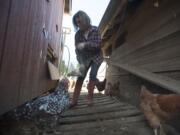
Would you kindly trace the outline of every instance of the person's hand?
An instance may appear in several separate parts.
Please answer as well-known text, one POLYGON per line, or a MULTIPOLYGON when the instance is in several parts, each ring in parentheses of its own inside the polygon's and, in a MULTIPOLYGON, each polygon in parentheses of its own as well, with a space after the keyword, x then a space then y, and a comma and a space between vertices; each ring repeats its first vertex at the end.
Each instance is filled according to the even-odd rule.
POLYGON ((80 42, 82 43, 77 44, 77 49, 82 50, 85 46, 85 42, 80 42))

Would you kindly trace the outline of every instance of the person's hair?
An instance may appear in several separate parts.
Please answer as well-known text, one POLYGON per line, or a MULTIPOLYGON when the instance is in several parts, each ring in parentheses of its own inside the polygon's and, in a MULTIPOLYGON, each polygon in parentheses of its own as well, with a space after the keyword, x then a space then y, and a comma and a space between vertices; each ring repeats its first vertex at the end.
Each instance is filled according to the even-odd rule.
POLYGON ((78 11, 73 17, 73 21, 72 19, 74 27, 76 31, 79 29, 76 21, 76 18, 79 18, 77 17, 81 18, 84 23, 88 26, 92 25, 91 24, 91 21, 89 16, 83 11, 78 11))

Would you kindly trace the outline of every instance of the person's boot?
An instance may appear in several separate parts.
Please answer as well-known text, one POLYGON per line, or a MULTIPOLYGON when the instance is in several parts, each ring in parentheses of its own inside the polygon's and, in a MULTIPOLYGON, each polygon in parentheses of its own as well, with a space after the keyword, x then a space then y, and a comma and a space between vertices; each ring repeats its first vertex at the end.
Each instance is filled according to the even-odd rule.
POLYGON ((96 83, 95 85, 99 92, 103 91, 104 89, 105 91, 106 81, 106 77, 104 80, 100 82, 97 78, 96 83))
POLYGON ((70 104, 70 108, 72 108, 77 105, 77 103, 80 93, 82 87, 83 81, 84 80, 77 79, 76 84, 74 90, 73 96, 72 100, 70 104))
POLYGON ((92 106, 93 104, 93 98, 95 83, 97 82, 90 80, 87 87, 88 90, 87 103, 88 106, 92 106))

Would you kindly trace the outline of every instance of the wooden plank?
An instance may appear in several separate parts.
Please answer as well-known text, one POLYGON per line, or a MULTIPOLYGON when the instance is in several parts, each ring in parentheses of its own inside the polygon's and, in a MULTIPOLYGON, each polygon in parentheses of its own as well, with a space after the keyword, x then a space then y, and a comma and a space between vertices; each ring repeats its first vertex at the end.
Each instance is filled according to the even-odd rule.
MULTIPOLYGON (((131 44, 132 44, 133 47, 137 46, 133 44, 139 44, 138 41, 144 39, 145 42, 149 41, 147 40, 149 39, 153 40, 163 34, 166 34, 175 29, 179 28, 179 23, 176 24, 178 25, 169 25, 168 23, 174 22, 176 21, 178 22, 177 19, 179 15, 180 10, 178 6, 179 5, 179 1, 178 0, 170 1, 165 1, 161 2, 161 6, 157 8, 154 8, 152 5, 154 4, 153 1, 149 1, 147 0, 140 3, 142 4, 138 7, 134 9, 135 11, 130 13, 127 11, 128 16, 126 18, 125 29, 127 32, 126 41, 131 44), (165 29, 166 27, 166 31, 165 29)), ((112 40, 109 40, 109 43, 105 42, 106 46, 110 45, 112 40)), ((113 37, 117 36, 116 33, 113 33, 112 36, 113 37)), ((128 45, 127 43, 126 47, 128 45)))
MULTIPOLYGON (((34 77, 31 77, 33 86, 31 90, 31 97, 35 97, 40 94, 42 90, 39 89, 39 85, 41 85, 41 82, 42 80, 47 82, 47 73, 42 77, 40 76, 40 72, 42 69, 41 64, 43 61, 44 65, 43 69, 44 67, 47 71, 47 65, 45 65, 46 63, 45 64, 46 57, 44 57, 43 47, 46 46, 47 46, 47 44, 43 44, 42 40, 46 40, 46 39, 41 37, 45 37, 44 36, 42 31, 45 19, 44 16, 44 1, 42 0, 38 0, 40 1, 34 1, 32 2, 31 13, 33 13, 32 23, 32 26, 30 26, 33 30, 31 31, 35 34, 33 35, 31 35, 33 33, 28 33, 32 36, 32 45, 31 43, 32 49, 32 57, 30 58, 32 63, 34 63, 31 67, 31 73, 35 74, 34 75, 34 77), (34 14, 32 10, 36 10, 35 11, 34 14)), ((47 90, 45 87, 43 90, 47 90)))
POLYGON ((79 116, 73 117, 67 117, 61 118, 60 123, 61 124, 68 124, 79 123, 91 121, 105 120, 110 119, 114 119, 122 117, 128 117, 138 115, 140 114, 140 111, 136 109, 126 109, 128 110, 123 110, 112 112, 106 112, 88 115, 79 116))
MULTIPOLYGON (((11 4, 10 0, 1 0, 0 3, 0 22, 1 20, 0 25, 0 83, 1 95, 4 94, 6 95, 1 96, 0 101, 0 115, 9 109, 10 108, 3 103, 8 102, 10 102, 7 100, 11 97, 8 93, 10 92, 10 90, 4 89, 2 84, 4 80, 4 79, 1 74, 2 70, 3 57, 5 57, 5 50, 4 52, 5 48, 5 47, 7 36, 8 23, 11 9, 11 4)), ((11 103, 7 103, 9 104, 11 103)))
POLYGON ((123 64, 115 62, 111 62, 112 65, 116 66, 125 70, 133 74, 134 75, 135 75, 144 79, 164 88, 172 91, 176 93, 180 93, 180 81, 178 81, 174 79, 164 76, 158 75, 154 73, 148 71, 144 69, 140 68, 136 66, 136 67, 131 65, 123 64))
MULTIPOLYGON (((47 58, 47 51, 49 40, 49 35, 48 26, 51 21, 56 21, 54 20, 50 20, 51 14, 50 7, 51 9, 51 2, 45 1, 41 0, 43 1, 40 1, 42 7, 41 11, 42 21, 39 28, 42 33, 41 32, 41 37, 39 43, 40 47, 41 45, 41 50, 42 54, 40 59, 40 63, 39 78, 39 82, 40 82, 38 87, 39 91, 39 92, 43 93, 43 92, 48 90, 54 88, 56 83, 54 82, 56 81, 51 80, 50 77, 48 70, 48 67, 46 62, 47 58), (47 37, 44 35, 43 30, 44 29, 47 33, 47 37), (46 79, 41 79, 44 78, 46 79)), ((55 7, 54 10, 56 10, 55 7)))
MULTIPOLYGON (((102 100, 97 99, 93 99, 93 102, 97 104, 98 102, 98 104, 112 102, 117 102, 115 100, 111 99, 100 99, 102 100)), ((80 100, 78 101, 78 105, 83 105, 87 103, 87 99, 85 100, 80 100)))
POLYGON ((6 41, 6 37, 8 25, 9 17, 10 16, 11 4, 10 0, 1 0, 0 3, 0 21, 1 19, 0 28, 0 38, 1 36, 0 41, 0 70, 1 68, 3 55, 4 53, 4 46, 6 41))
POLYGON ((154 135, 154 133, 150 127, 149 127, 141 121, 142 122, 140 122, 125 124, 121 125, 123 124, 110 123, 105 125, 101 124, 100 127, 95 127, 87 129, 76 130, 72 130, 66 131, 65 132, 58 129, 57 128, 57 132, 58 134, 69 135, 80 135, 78 134, 88 135, 92 134, 97 135, 154 135))
MULTIPOLYGON (((22 68, 22 72, 20 90, 20 98, 19 103, 22 103, 33 98, 34 97, 38 96, 40 92, 38 88, 39 84, 39 74, 41 54, 41 46, 40 39, 41 35, 40 29, 40 25, 42 22, 43 18, 42 13, 42 8, 40 1, 27 1, 26 4, 25 11, 21 13, 22 19, 22 23, 24 23, 23 27, 21 29, 25 32, 23 40, 24 42, 23 55, 22 68), (26 18, 27 16, 27 20, 26 18)), ((17 4, 18 6, 18 2, 16 2, 17 4)))
POLYGON ((60 76, 58 68, 49 61, 48 60, 48 65, 50 76, 52 80, 59 80, 60 76))
MULTIPOLYGON (((113 100, 109 98, 109 99, 104 98, 106 99, 99 99, 93 98, 93 102, 99 103, 103 103, 105 101, 110 101, 113 100)), ((79 101, 81 105, 82 104, 87 103, 87 99, 83 99, 85 100, 81 100, 79 101)))
POLYGON ((104 35, 103 33, 107 31, 106 30, 110 27, 111 27, 112 22, 115 17, 116 17, 123 5, 122 3, 126 2, 126 0, 121 1, 115 0, 114 1, 110 1, 110 2, 106 10, 102 19, 100 23, 99 28, 101 34, 104 35))
MULTIPOLYGON (((93 98, 96 99, 106 99, 110 98, 110 97, 103 95, 105 94, 98 93, 94 93, 93 98)), ((80 101, 81 99, 84 100, 87 96, 87 92, 85 93, 81 93, 80 97, 79 98, 80 101)), ((73 95, 73 93, 69 93, 70 97, 74 96, 73 95)))
MULTIPOLYGON (((95 107, 99 106, 100 107, 101 106, 108 105, 116 103, 116 101, 112 101, 114 100, 110 101, 106 101, 92 104, 94 105, 92 106, 97 106, 95 107)), ((77 104, 79 105, 74 108, 75 109, 85 108, 89 107, 87 104, 77 104)))
MULTIPOLYGON (((162 29, 163 26, 167 26, 167 24, 171 21, 176 21, 176 17, 179 15, 180 11, 179 6, 178 6, 180 3, 178 0, 169 1, 165 1, 161 2, 161 6, 160 6, 157 8, 153 7, 154 2, 146 0, 147 1, 143 1, 141 5, 133 15, 133 17, 128 19, 130 20, 131 18, 131 21, 126 22, 129 23, 127 27, 128 30, 127 41, 129 41, 132 43, 136 42, 135 41, 143 39, 145 37, 150 36, 153 34, 151 33, 161 32, 160 29, 162 29)), ((169 32, 170 30, 171 32, 171 28, 169 28, 169 32)), ((168 32, 168 31, 164 32, 164 33, 168 32)))
POLYGON ((26 2, 22 0, 20 2, 16 0, 13 0, 11 4, 11 12, 9 13, 8 28, 7 26, 6 40, 4 43, 3 57, 1 65, 1 73, 0 75, 1 89, 4 90, 1 95, 6 98, 0 101, 4 104, 1 107, 2 110, 6 111, 9 109, 11 109, 20 103, 18 102, 19 98, 19 87, 21 83, 22 67, 21 67, 23 59, 24 38, 25 32, 22 28, 23 28, 24 23, 22 22, 23 18, 21 13, 25 10, 26 6, 26 2))
MULTIPOLYGON (((116 19, 113 23, 114 26, 112 26, 113 28, 111 29, 113 29, 111 33, 107 33, 111 35, 111 36, 108 40, 103 42, 102 49, 104 51, 105 51, 109 48, 112 48, 112 50, 116 49, 116 43, 118 38, 124 34, 125 26, 124 28, 125 18, 126 10, 126 6, 124 6, 120 8, 121 10, 116 18, 117 20, 116 19)), ((102 35, 105 36, 107 35, 102 35)), ((123 40, 122 41, 123 43, 123 40)))
MULTIPOLYGON (((121 61, 121 63, 127 63, 132 65, 136 65, 149 70, 149 71, 154 72, 172 71, 174 70, 175 71, 180 69, 180 46, 179 48, 180 41, 179 37, 180 35, 180 31, 177 32, 172 34, 164 38, 154 42, 144 47, 138 49, 125 56, 121 56, 124 54, 119 54, 119 52, 114 52, 113 56, 118 55, 116 58, 116 60, 121 61)), ((111 58, 114 60, 114 57, 111 58)))
POLYGON ((65 111, 62 115, 62 117, 73 116, 84 115, 97 113, 101 113, 106 111, 106 112, 110 111, 109 112, 117 110, 131 109, 135 108, 134 107, 130 105, 126 105, 123 103, 116 103, 112 104, 103 106, 98 106, 86 108, 78 109, 73 109, 65 111))
POLYGON ((140 47, 140 48, 146 44, 146 45, 151 43, 154 41, 162 38, 179 30, 180 30, 179 23, 180 22, 179 17, 180 9, 178 8, 179 2, 178 0, 174 0, 173 2, 169 1, 163 1, 161 7, 159 8, 153 8, 150 3, 154 4, 153 3, 152 1, 147 1, 147 0, 143 2, 143 3, 136 12, 133 12, 137 14, 125 21, 129 23, 127 27, 128 36, 130 36, 133 38, 129 38, 127 37, 126 41, 128 42, 122 46, 119 52, 120 56, 124 55, 132 53, 130 52, 137 49, 136 48, 140 47), (148 11, 144 12, 144 9, 148 11), (138 25, 139 27, 136 26, 138 25))
MULTIPOLYGON (((35 7, 33 5, 34 3, 30 1, 26 1, 25 4, 26 4, 23 9, 18 9, 21 11, 21 15, 18 16, 23 19, 21 20, 22 26, 15 26, 17 27, 21 30, 23 34, 20 40, 23 42, 23 49, 22 58, 21 71, 22 69, 21 82, 19 88, 19 104, 21 104, 26 101, 31 99, 32 97, 32 89, 34 86, 33 82, 34 80, 35 75, 34 74, 34 70, 32 73, 31 68, 33 66, 37 64, 34 62, 31 63, 32 57, 37 55, 35 53, 34 51, 33 53, 32 45, 36 43, 33 43, 33 38, 32 33, 34 34, 37 32, 33 29, 32 25, 33 27, 34 16, 35 12, 37 12, 35 7), (34 53, 34 55, 32 54, 34 53)), ((19 4, 16 0, 16 5, 18 8, 18 4, 19 4)), ((20 0, 19 2, 21 2, 20 0)), ((36 70, 37 72, 37 69, 36 70)))
MULTIPOLYGON (((146 46, 150 45, 158 41, 159 41, 164 38, 164 39, 169 36, 170 38, 171 36, 169 35, 174 35, 172 34, 177 33, 179 35, 178 33, 180 29, 179 25, 178 25, 180 21, 180 17, 179 15, 179 19, 176 23, 176 25, 173 25, 173 29, 170 29, 170 30, 166 32, 162 31, 162 33, 160 33, 161 31, 158 33, 159 37, 158 35, 157 37, 157 32, 151 33, 152 34, 148 36, 143 38, 143 39, 136 42, 130 43, 132 42, 127 42, 120 47, 116 50, 113 53, 111 57, 118 59, 124 58, 129 55, 135 51, 145 47, 146 46), (116 55, 117 52, 120 55, 116 55)), ((169 26, 166 27, 169 28, 169 26)))
MULTIPOLYGON (((105 99, 93 99, 94 104, 100 104, 109 103, 111 102, 116 103, 120 101, 115 98, 116 97, 111 97, 111 98, 107 96, 109 98, 105 99)), ((88 105, 87 104, 87 100, 78 100, 78 106, 88 105)), ((129 104, 122 103, 121 104, 127 105, 129 104)))
MULTIPOLYGON (((104 97, 106 96, 102 97, 93 96, 94 101, 95 100, 100 100, 98 101, 103 100, 110 100, 112 98, 110 97, 106 97, 108 96, 104 97)), ((87 94, 82 97, 81 95, 80 98, 77 100, 82 101, 86 101, 87 100, 87 96, 88 94, 87 94)))
POLYGON ((57 128, 60 130, 64 132, 65 131, 73 130, 77 130, 91 128, 100 127, 102 125, 107 126, 105 125, 113 124, 122 125, 120 124, 134 123, 138 122, 143 121, 145 120, 144 116, 140 115, 136 116, 128 117, 113 119, 109 120, 98 120, 94 122, 88 122, 78 123, 72 124, 62 125, 59 127, 57 128))

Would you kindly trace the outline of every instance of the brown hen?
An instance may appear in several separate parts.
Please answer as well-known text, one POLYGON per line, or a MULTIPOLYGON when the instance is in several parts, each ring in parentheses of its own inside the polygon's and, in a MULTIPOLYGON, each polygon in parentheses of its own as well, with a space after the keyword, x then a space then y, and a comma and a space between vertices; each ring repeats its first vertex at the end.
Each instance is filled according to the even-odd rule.
POLYGON ((155 134, 157 135, 160 134, 160 135, 165 134, 162 128, 161 124, 167 121, 176 117, 179 117, 180 111, 180 95, 178 94, 153 94, 144 86, 141 87, 140 99, 141 103, 140 102, 140 107, 144 114, 148 122, 153 129, 155 134))

